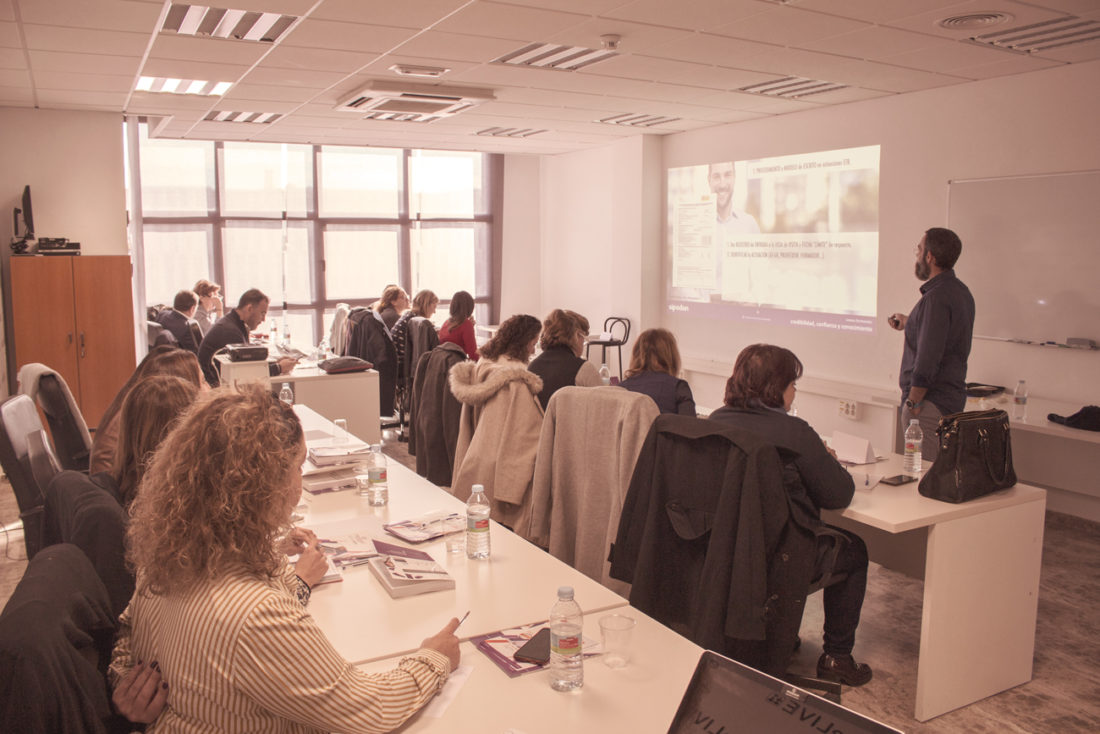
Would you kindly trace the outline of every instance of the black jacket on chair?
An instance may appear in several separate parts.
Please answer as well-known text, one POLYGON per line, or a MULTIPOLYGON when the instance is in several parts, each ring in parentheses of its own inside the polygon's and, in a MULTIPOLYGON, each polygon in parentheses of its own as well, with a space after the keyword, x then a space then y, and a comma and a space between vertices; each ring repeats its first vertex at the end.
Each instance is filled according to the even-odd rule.
POLYGON ((111 713, 105 673, 110 657, 117 623, 110 610, 106 590, 82 551, 73 545, 55 545, 42 549, 32 560, 0 616, 0 721, 5 731, 27 734, 81 734, 132 730, 128 723, 111 713))
POLYGON ((632 583, 631 604, 707 649, 718 651, 772 674, 783 673, 798 632, 815 559, 813 534, 793 521, 784 482, 780 450, 745 431, 698 418, 667 414, 658 416, 641 451, 623 507, 617 537, 611 553, 610 576, 632 583))
POLYGON ((397 381, 397 356, 394 342, 388 329, 382 320, 373 309, 353 309, 348 318, 348 336, 344 356, 355 356, 370 362, 379 374, 380 408, 380 416, 392 416, 394 412, 395 393, 397 381))
POLYGON ((467 357, 462 347, 452 341, 440 345, 422 356, 417 364, 411 393, 408 449, 410 454, 416 456, 416 472, 439 486, 451 486, 461 415, 461 404, 451 392, 448 375, 452 365, 466 361, 467 357))

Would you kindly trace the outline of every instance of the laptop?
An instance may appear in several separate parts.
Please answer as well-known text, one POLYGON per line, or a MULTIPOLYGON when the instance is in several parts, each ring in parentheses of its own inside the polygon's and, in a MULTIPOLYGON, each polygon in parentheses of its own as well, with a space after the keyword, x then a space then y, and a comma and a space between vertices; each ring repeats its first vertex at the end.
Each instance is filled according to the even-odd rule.
POLYGON ((777 734, 819 732, 826 734, 859 734, 900 733, 900 731, 817 696, 809 692, 713 652, 705 650, 699 661, 672 723, 668 730, 668 734, 733 734, 750 733, 777 734))

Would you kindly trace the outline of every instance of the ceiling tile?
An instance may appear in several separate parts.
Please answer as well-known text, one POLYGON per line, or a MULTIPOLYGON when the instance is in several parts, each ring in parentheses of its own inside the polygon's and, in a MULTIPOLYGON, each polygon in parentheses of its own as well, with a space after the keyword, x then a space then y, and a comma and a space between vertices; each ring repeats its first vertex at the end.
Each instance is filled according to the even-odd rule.
POLYGON ((239 100, 263 100, 297 102, 305 102, 316 96, 321 91, 318 89, 294 88, 243 82, 235 85, 222 98, 225 102, 232 103, 239 100))
POLYGON ((910 68, 946 73, 950 73, 959 68, 997 62, 1008 52, 963 42, 933 39, 928 47, 884 58, 889 63, 910 68))
POLYGON ((0 68, 5 69, 27 69, 27 61, 22 49, 10 48, 0 48, 0 68))
POLYGON ((558 33, 587 19, 584 15, 491 2, 478 2, 466 7, 437 24, 438 30, 482 36, 530 41, 543 41, 552 34, 558 33))
POLYGON ((204 61, 173 59, 156 59, 150 58, 141 70, 142 76, 178 78, 198 80, 235 82, 249 69, 244 66, 210 63, 204 61))
POLYGON ((610 18, 591 18, 539 40, 547 42, 601 49, 602 45, 601 35, 614 34, 621 36, 620 51, 624 53, 644 53, 651 47, 683 39, 691 35, 691 31, 610 18))
POLYGON ((0 22, 0 47, 7 48, 22 48, 22 43, 18 29, 17 24, 13 22, 0 22))
POLYGON ((864 79, 858 85, 866 88, 897 93, 909 92, 962 83, 968 80, 961 77, 896 66, 882 64, 868 67, 864 79))
POLYGON ((419 0, 400 2, 389 0, 326 0, 309 17, 317 19, 374 24, 419 29, 435 23, 466 4, 469 0, 419 0))
POLYGON ((20 2, 20 12, 23 23, 28 24, 50 25, 74 28, 82 28, 140 32, 148 36, 152 31, 160 14, 161 6, 156 4, 130 2, 126 0, 83 0, 76 2, 72 0, 35 0, 20 2))
POLYGON ((775 46, 746 40, 703 33, 693 33, 691 36, 655 47, 645 55, 692 62, 742 68, 744 60, 759 54, 771 51, 775 46))
POLYGON ((39 51, 31 50, 29 54, 32 67, 37 71, 49 71, 83 73, 128 74, 132 78, 139 70, 140 58, 135 56, 131 57, 103 55, 95 55, 71 53, 55 51, 39 51))
POLYGON ((6 106, 30 106, 33 102, 33 96, 29 85, 25 86, 6 86, 0 85, 0 103, 6 106))
POLYGON ((204 38, 163 33, 157 35, 150 53, 150 59, 180 59, 185 60, 200 59, 204 61, 249 66, 253 65, 272 47, 268 44, 252 43, 216 38, 204 38))
POLYGON ((932 11, 959 4, 959 0, 844 0, 840 3, 835 0, 798 0, 798 7, 874 23, 887 22, 924 12, 932 11))
POLYGON ((484 63, 499 57, 520 47, 514 40, 445 32, 432 30, 423 33, 402 44, 395 52, 405 56, 421 56, 439 59, 484 63))
POLYGON ((757 0, 680 0, 673 2, 666 0, 636 0, 603 13, 606 17, 617 18, 684 29, 702 30, 729 23, 766 11, 770 6, 757 0))
POLYGON ((133 92, 127 107, 127 111, 137 110, 146 111, 162 110, 167 111, 179 110, 196 112, 210 109, 218 101, 212 97, 192 95, 164 94, 145 92, 133 92))
POLYGON ((15 21, 15 16, 14 9, 12 5, 12 0, 0 0, 0 21, 15 21))
POLYGON ((277 13, 295 16, 303 16, 312 6, 316 4, 317 0, 221 0, 222 4, 233 9, 277 13))
MULTIPOLYGON (((566 12, 585 13, 595 15, 601 15, 615 8, 626 4, 628 0, 553 0, 553 8, 566 12)), ((547 6, 547 0, 506 0, 510 4, 541 8, 547 6)))
MULTIPOLYGON (((442 84, 448 84, 455 73, 469 70, 475 68, 479 64, 448 59, 400 54, 390 54, 381 57, 372 65, 359 73, 370 73, 381 77, 397 79, 406 78, 389 70, 391 66, 399 64, 429 66, 451 69, 436 81, 442 84)), ((422 82, 431 81, 428 79, 413 79, 422 82)))
POLYGON ((106 53, 112 55, 143 54, 148 43, 148 34, 128 32, 32 25, 24 25, 28 48, 33 49, 88 53, 106 53))
POLYGON ((378 58, 378 54, 369 54, 323 48, 312 48, 294 47, 280 44, 274 48, 264 57, 262 65, 266 68, 295 69, 321 71, 334 71, 346 73, 352 73, 378 58))
POLYGON ((718 106, 730 109, 760 113, 777 114, 812 109, 816 107, 813 103, 805 101, 749 94, 741 92, 719 92, 699 98, 699 104, 718 106))
POLYGON ((332 72, 261 67, 252 70, 245 75, 242 81, 252 84, 284 85, 294 87, 303 87, 317 89, 325 89, 342 81, 348 75, 341 72, 332 72))
POLYGON ((30 84, 31 77, 26 69, 0 69, 0 87, 19 87, 30 84))
POLYGON ((73 105, 79 105, 90 108, 116 110, 120 112, 127 96, 126 92, 40 89, 36 92, 41 105, 60 104, 66 107, 73 105))
POLYGON ((951 73, 971 79, 983 79, 1029 72, 1060 65, 1060 62, 1027 55, 1004 53, 996 62, 975 66, 957 68, 951 73))
POLYGON ((387 52, 415 35, 415 31, 409 29, 383 26, 319 20, 305 19, 283 38, 282 44, 312 48, 323 48, 353 51, 363 53, 387 52))
POLYGON ((931 35, 881 26, 872 26, 860 30, 807 42, 804 47, 813 50, 864 59, 880 60, 889 56, 908 52, 927 47, 937 40, 931 35))
POLYGON ((763 12, 730 23, 710 26, 706 32, 780 45, 801 45, 808 41, 857 30, 868 27, 868 23, 786 6, 777 6, 763 12))
POLYGON ((129 92, 134 82, 134 77, 130 75, 77 74, 73 73, 36 71, 32 74, 36 86, 40 89, 71 90, 83 90, 101 92, 118 92, 125 93, 129 92))
POLYGON ((590 73, 607 76, 613 76, 716 89, 732 89, 751 84, 778 78, 774 75, 695 63, 683 62, 660 58, 627 55, 613 58, 589 67, 590 73))
POLYGON ((1100 58, 1100 42, 1094 42, 1091 43, 1051 49, 1044 51, 1036 55, 1042 58, 1055 60, 1070 63, 1075 63, 1084 62, 1100 58))

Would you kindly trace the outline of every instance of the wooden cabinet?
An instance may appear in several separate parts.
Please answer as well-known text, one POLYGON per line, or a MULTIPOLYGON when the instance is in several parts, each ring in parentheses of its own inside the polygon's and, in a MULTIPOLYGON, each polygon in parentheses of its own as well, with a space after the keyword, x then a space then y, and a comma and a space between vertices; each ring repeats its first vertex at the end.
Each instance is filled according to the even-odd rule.
POLYGON ((67 382, 90 428, 96 426, 106 408, 135 367, 134 323, 131 290, 131 263, 129 256, 14 256, 10 258, 11 324, 9 350, 15 357, 10 360, 13 388, 18 368, 30 362, 40 362, 59 372, 67 382))

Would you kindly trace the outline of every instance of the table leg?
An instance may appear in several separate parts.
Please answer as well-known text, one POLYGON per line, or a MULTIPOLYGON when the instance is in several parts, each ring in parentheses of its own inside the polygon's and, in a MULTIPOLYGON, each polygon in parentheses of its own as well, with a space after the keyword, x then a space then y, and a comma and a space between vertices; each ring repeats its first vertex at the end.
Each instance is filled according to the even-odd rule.
POLYGON ((929 530, 926 557, 925 582, 915 712, 916 720, 923 721, 1031 680, 1032 672, 1045 507, 1043 499, 935 524, 929 530))

